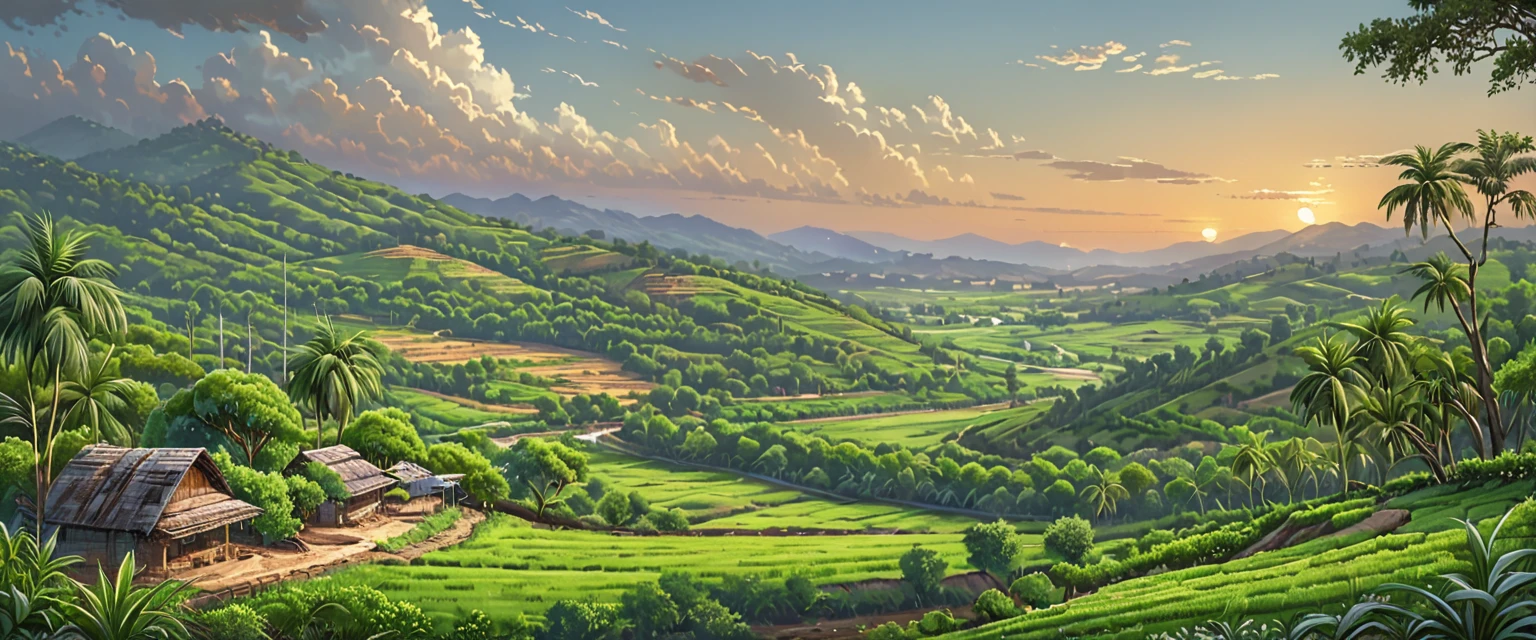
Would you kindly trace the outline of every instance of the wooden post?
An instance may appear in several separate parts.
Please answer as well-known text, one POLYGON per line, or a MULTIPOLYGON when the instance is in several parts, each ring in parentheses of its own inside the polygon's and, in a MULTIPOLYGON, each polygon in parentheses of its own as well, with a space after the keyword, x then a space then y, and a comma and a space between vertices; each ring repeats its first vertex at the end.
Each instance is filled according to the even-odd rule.
POLYGON ((162 569, 168 576, 168 543, 162 545, 162 569))
POLYGON ((224 527, 224 536, 225 540, 224 544, 229 546, 230 542, 230 533, 229 526, 227 523, 224 527))

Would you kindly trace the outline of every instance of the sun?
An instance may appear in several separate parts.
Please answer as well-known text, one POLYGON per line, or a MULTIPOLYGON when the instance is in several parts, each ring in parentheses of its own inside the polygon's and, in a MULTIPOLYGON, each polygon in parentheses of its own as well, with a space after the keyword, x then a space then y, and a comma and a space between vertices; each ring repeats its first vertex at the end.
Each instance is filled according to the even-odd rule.
POLYGON ((1307 225, 1311 225, 1316 223, 1316 218, 1314 213, 1309 207, 1302 207, 1297 211, 1297 215, 1300 220, 1307 225))
POLYGON ((1208 242, 1213 242, 1217 239, 1218 232, 1215 228, 1204 228, 1201 233, 1202 237, 1208 242))

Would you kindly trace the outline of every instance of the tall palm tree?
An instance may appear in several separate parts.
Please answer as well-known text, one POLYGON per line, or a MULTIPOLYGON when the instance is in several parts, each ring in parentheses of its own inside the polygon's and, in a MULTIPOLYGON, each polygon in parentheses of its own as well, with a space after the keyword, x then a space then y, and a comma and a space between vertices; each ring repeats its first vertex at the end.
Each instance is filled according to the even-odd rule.
POLYGON ((1483 250, 1479 257, 1479 266, 1487 261, 1487 234, 1497 223, 1497 208, 1507 205, 1516 218, 1536 217, 1536 195, 1526 190, 1510 190, 1511 182, 1525 173, 1536 173, 1536 156, 1521 155, 1536 151, 1536 144, 1530 136, 1522 136, 1516 133, 1479 130, 1479 140, 1470 150, 1471 156, 1454 162, 1451 169, 1462 176, 1462 181, 1474 187, 1485 200, 1483 250))
POLYGON ((1099 521, 1106 512, 1114 514, 1120 501, 1129 498, 1129 492, 1119 481, 1115 474, 1109 473, 1099 470, 1094 482, 1084 487, 1080 495, 1095 506, 1095 522, 1099 521))
POLYGON ((1340 340, 1318 338, 1313 345, 1298 347, 1294 353, 1305 361, 1310 372, 1299 381, 1289 396, 1297 413, 1310 421, 1327 422, 1334 430, 1338 445, 1337 450, 1342 492, 1348 492, 1349 480, 1347 455, 1351 438, 1350 421, 1356 399, 1366 382, 1358 367, 1361 360, 1345 342, 1340 340))
POLYGON ((1407 373, 1412 343, 1415 338, 1405 330, 1415 324, 1395 295, 1382 301, 1379 306, 1368 308, 1364 319, 1359 323, 1330 323, 1352 334, 1355 338, 1354 353, 1361 358, 1361 363, 1377 380, 1390 379, 1407 373))
POLYGON ((104 261, 85 257, 91 233, 59 232, 51 216, 44 214, 26 220, 26 246, 0 272, 0 355, 21 368, 27 390, 34 459, 37 470, 37 525, 40 531, 45 518, 46 498, 51 480, 54 435, 59 426, 59 410, 64 380, 85 374, 89 366, 88 342, 92 337, 121 334, 128 323, 117 288, 111 281, 117 271, 104 261), (51 384, 52 396, 46 427, 38 420, 40 410, 33 394, 34 376, 40 374, 51 384))
MULTIPOLYGON (((1472 149, 1468 143, 1447 143, 1434 150, 1422 145, 1416 146, 1415 151, 1387 156, 1381 160, 1381 164, 1404 167, 1398 178, 1405 183, 1391 189, 1379 202, 1378 208, 1386 208, 1388 221, 1397 209, 1403 209, 1404 231, 1410 233, 1417 226, 1426 240, 1432 227, 1443 224, 1451 232, 1452 214, 1470 218, 1473 214, 1471 200, 1461 186, 1466 176, 1455 171, 1454 166, 1457 156, 1472 149)), ((1452 239, 1466 252, 1465 246, 1451 233, 1452 239)))
POLYGON ((323 425, 326 417, 337 419, 338 427, 336 442, 340 443, 347 424, 360 405, 382 397, 382 384, 384 348, 361 331, 346 336, 339 332, 328 316, 322 318, 315 336, 297 349, 288 362, 291 375, 287 388, 290 397, 314 410, 317 428, 317 446, 323 446, 323 425))
POLYGON ((131 380, 110 375, 107 370, 116 346, 109 348, 99 365, 93 367, 79 380, 66 381, 61 392, 61 404, 67 408, 63 417, 62 425, 83 425, 91 428, 94 442, 108 442, 120 446, 132 446, 136 437, 131 428, 123 419, 130 411, 131 380))

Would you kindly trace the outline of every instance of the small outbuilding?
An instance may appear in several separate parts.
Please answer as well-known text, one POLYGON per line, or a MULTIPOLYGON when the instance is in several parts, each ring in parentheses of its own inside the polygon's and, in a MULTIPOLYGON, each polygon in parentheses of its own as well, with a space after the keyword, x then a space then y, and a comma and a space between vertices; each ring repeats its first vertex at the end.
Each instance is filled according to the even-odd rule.
POLYGON ((104 445, 89 445, 64 466, 48 492, 45 525, 57 533, 58 552, 109 565, 119 564, 130 550, 145 565, 167 571, 235 558, 238 554, 231 542, 231 535, 254 536, 248 524, 264 510, 233 497, 227 481, 204 448, 126 448, 104 445))
POLYGON ((286 471, 291 474, 299 472, 303 466, 310 462, 321 463, 339 475, 351 497, 342 502, 328 500, 319 506, 311 518, 311 523, 323 526, 335 526, 350 525, 371 516, 379 511, 384 493, 396 485, 396 480, 362 457, 358 452, 344 445, 335 446, 302 452, 291 462, 286 471))
POLYGON ((429 496, 439 495, 451 502, 456 502, 461 498, 458 494, 459 481, 463 478, 463 474, 435 474, 418 464, 408 461, 400 461, 385 472, 395 478, 412 499, 429 496))

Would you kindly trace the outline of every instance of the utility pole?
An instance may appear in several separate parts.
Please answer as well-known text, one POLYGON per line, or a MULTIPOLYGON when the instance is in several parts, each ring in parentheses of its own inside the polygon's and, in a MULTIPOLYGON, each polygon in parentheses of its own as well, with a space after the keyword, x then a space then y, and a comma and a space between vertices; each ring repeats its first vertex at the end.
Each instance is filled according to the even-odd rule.
POLYGON ((225 356, 225 339, 224 328, 223 301, 220 302, 219 325, 219 368, 223 368, 225 356))
POLYGON ((252 372, 253 352, 252 324, 251 315, 252 311, 248 310, 247 319, 247 364, 246 373, 252 372))
POLYGON ((281 384, 286 385, 288 378, 287 364, 288 348, 288 294, 287 261, 285 252, 283 259, 283 325, 282 348, 282 369, 281 384))

